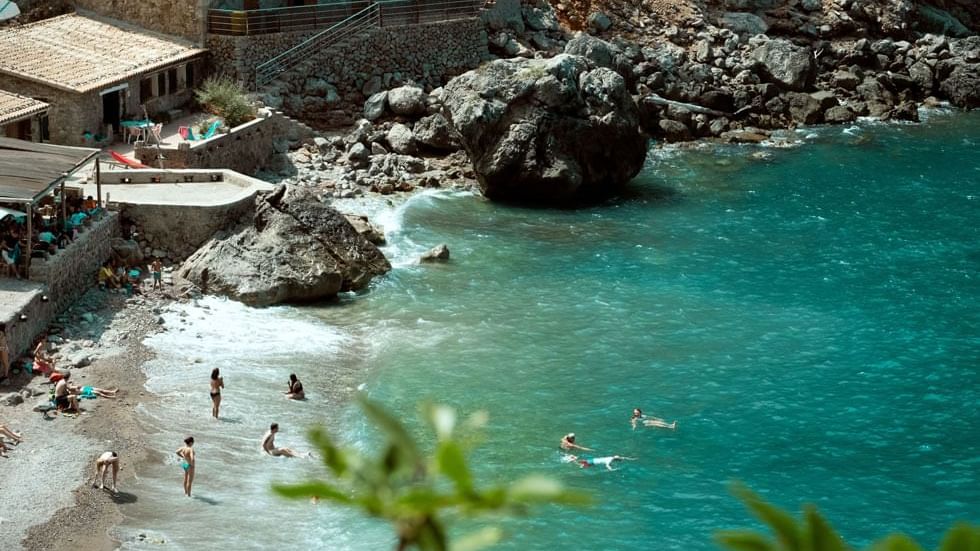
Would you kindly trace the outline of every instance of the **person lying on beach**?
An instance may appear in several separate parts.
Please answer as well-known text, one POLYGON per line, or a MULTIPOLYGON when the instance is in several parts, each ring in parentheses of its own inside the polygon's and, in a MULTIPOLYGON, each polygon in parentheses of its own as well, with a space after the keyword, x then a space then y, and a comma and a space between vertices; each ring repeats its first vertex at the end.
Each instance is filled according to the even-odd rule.
POLYGON ((184 446, 176 450, 176 455, 182 459, 180 466, 184 471, 183 488, 186 496, 190 497, 191 493, 194 476, 195 463, 196 457, 193 449, 194 441, 194 437, 188 437, 184 439, 184 446))
POLYGON ((73 384, 69 384, 69 391, 81 398, 91 398, 100 397, 110 399, 116 398, 117 388, 105 389, 89 386, 81 386, 73 384))
POLYGON ((288 391, 285 393, 287 398, 297 400, 301 400, 305 399, 305 395, 302 384, 294 373, 289 375, 288 391))
POLYGON ((107 475, 110 468, 112 469, 112 486, 110 491, 114 493, 116 492, 117 475, 120 468, 119 458, 116 452, 112 451, 107 451, 100 455, 95 462, 96 469, 95 478, 93 481, 93 486, 104 490, 107 475))
POLYGON ((275 457, 300 457, 299 453, 289 448, 276 448, 274 440, 275 436, 279 429, 278 423, 272 423, 269 430, 264 434, 262 442, 262 448, 266 453, 275 457))
POLYGON ((57 382, 54 393, 55 398, 54 401, 58 411, 78 411, 78 400, 77 395, 71 393, 69 387, 69 381, 71 376, 71 372, 66 372, 61 380, 57 382))
POLYGON ((572 450, 593 451, 592 449, 584 447, 575 443, 575 433, 569 433, 562 437, 560 444, 560 448, 563 450, 572 450))
POLYGON ((10 438, 19 444, 24 440, 21 434, 13 432, 4 424, 0 423, 0 435, 10 438))
POLYGON ((579 464, 581 468, 587 468, 593 466, 598 466, 603 465, 610 471, 618 470, 612 467, 612 463, 616 461, 633 460, 636 459, 617 455, 604 457, 580 459, 579 464))
POLYGON ((650 427, 655 427, 671 429, 676 429, 677 422, 676 421, 669 423, 663 419, 645 416, 639 408, 634 408, 630 421, 633 429, 636 429, 638 421, 642 421, 643 426, 650 427))

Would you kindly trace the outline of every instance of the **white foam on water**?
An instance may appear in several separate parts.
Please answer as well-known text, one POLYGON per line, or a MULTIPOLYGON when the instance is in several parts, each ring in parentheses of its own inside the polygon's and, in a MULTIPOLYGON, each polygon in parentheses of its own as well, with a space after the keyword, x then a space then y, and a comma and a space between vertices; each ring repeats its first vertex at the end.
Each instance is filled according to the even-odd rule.
POLYGON ((403 268, 416 264, 419 256, 431 248, 432 243, 421 243, 414 240, 404 230, 405 221, 407 214, 410 210, 422 207, 430 207, 441 201, 459 197, 471 196, 474 192, 436 189, 430 189, 414 195, 406 201, 392 208, 377 213, 374 222, 381 226, 385 233, 387 244, 382 249, 394 268, 403 268))

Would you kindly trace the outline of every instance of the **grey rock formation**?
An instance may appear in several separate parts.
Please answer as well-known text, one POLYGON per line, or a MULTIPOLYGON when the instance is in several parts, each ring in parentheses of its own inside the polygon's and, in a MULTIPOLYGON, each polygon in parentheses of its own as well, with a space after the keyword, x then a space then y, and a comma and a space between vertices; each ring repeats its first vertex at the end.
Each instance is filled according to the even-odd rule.
POLYGON ((383 116, 388 103, 388 91, 382 91, 372 95, 365 101, 363 110, 364 118, 370 121, 374 121, 383 116))
POLYGON ((398 115, 409 117, 419 116, 426 112, 426 94, 422 89, 415 86, 406 85, 390 90, 387 97, 389 106, 392 112, 398 115))
POLYGON ((722 16, 721 25, 738 34, 743 34, 753 36, 759 34, 763 34, 768 31, 769 25, 760 17, 754 14, 745 12, 727 12, 722 16))
POLYGON ((451 127, 443 115, 437 113, 421 119, 417 121, 413 129, 414 134, 417 141, 424 146, 437 151, 454 151, 460 148, 459 142, 451 127))
POLYGON ((980 107, 980 63, 962 63, 954 66, 954 68, 942 82, 939 88, 950 100, 954 105, 965 108, 975 108, 980 107))
POLYGON ((416 141, 411 129, 406 125, 399 123, 395 123, 391 128, 386 135, 386 140, 391 147, 391 150, 397 153, 411 155, 417 151, 417 146, 416 141))
POLYGON ((611 28, 612 22, 609 17, 609 16, 602 12, 594 12, 589 15, 587 22, 590 29, 595 32, 603 32, 611 28))
POLYGON ((420 262, 427 263, 448 261, 450 257, 450 252, 448 246, 444 244, 440 244, 423 254, 420 258, 420 262))
POLYGON ((815 74, 815 66, 813 54, 810 48, 797 46, 786 40, 778 39, 766 41, 752 51, 752 56, 761 66, 762 76, 771 82, 777 83, 791 90, 800 91, 808 89, 812 84, 815 74))
POLYGON ((347 154, 348 161, 352 166, 359 167, 366 166, 369 160, 370 152, 366 146, 360 142, 356 142, 350 149, 347 154))
POLYGON ((390 271, 390 265, 381 252, 355 229, 342 214, 317 200, 314 192, 290 186, 280 186, 273 193, 256 198, 256 212, 252 221, 229 232, 220 232, 181 265, 176 275, 191 282, 205 292, 224 295, 251 305, 262 306, 288 302, 309 302, 333 297, 339 292, 364 288, 372 278, 390 271))
POLYGON ((833 124, 840 124, 854 121, 856 118, 856 114, 848 108, 843 106, 835 106, 825 111, 824 116, 825 122, 833 124))
POLYGON ((550 203, 564 202, 585 196, 604 195, 617 190, 639 172, 646 156, 646 139, 639 131, 638 110, 621 76, 607 68, 590 69, 586 58, 565 54, 547 59, 519 59, 497 60, 459 76, 446 85, 443 114, 460 136, 461 142, 472 162, 482 190, 489 198, 529 200, 550 203))

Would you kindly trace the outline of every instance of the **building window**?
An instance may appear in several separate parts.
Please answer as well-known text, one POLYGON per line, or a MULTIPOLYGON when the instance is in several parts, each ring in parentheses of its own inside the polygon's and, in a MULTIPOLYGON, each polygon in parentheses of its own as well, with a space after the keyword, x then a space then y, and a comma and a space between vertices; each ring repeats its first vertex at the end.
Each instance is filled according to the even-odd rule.
POLYGON ((153 87, 152 78, 145 78, 140 81, 140 102, 145 103, 149 101, 153 96, 153 87))
POLYGON ((168 87, 168 94, 176 94, 178 90, 177 69, 173 68, 167 71, 168 87))
POLYGON ((162 72, 157 75, 157 95, 160 96, 165 95, 167 90, 166 85, 166 72, 162 72))
POLYGON ((185 85, 187 89, 191 89, 195 86, 194 77, 194 67, 192 63, 188 63, 185 67, 185 85))

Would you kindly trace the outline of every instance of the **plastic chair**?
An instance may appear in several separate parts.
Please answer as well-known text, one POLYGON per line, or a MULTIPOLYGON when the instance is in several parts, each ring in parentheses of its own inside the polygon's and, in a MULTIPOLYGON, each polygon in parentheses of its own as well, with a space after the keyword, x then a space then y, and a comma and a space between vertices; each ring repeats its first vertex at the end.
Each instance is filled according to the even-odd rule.
POLYGON ((190 141, 194 141, 197 139, 194 135, 191 127, 183 126, 178 128, 179 135, 185 140, 190 141))
POLYGON ((221 123, 220 121, 214 121, 209 127, 205 134, 200 138, 204 140, 209 139, 214 136, 218 128, 220 127, 221 123))

